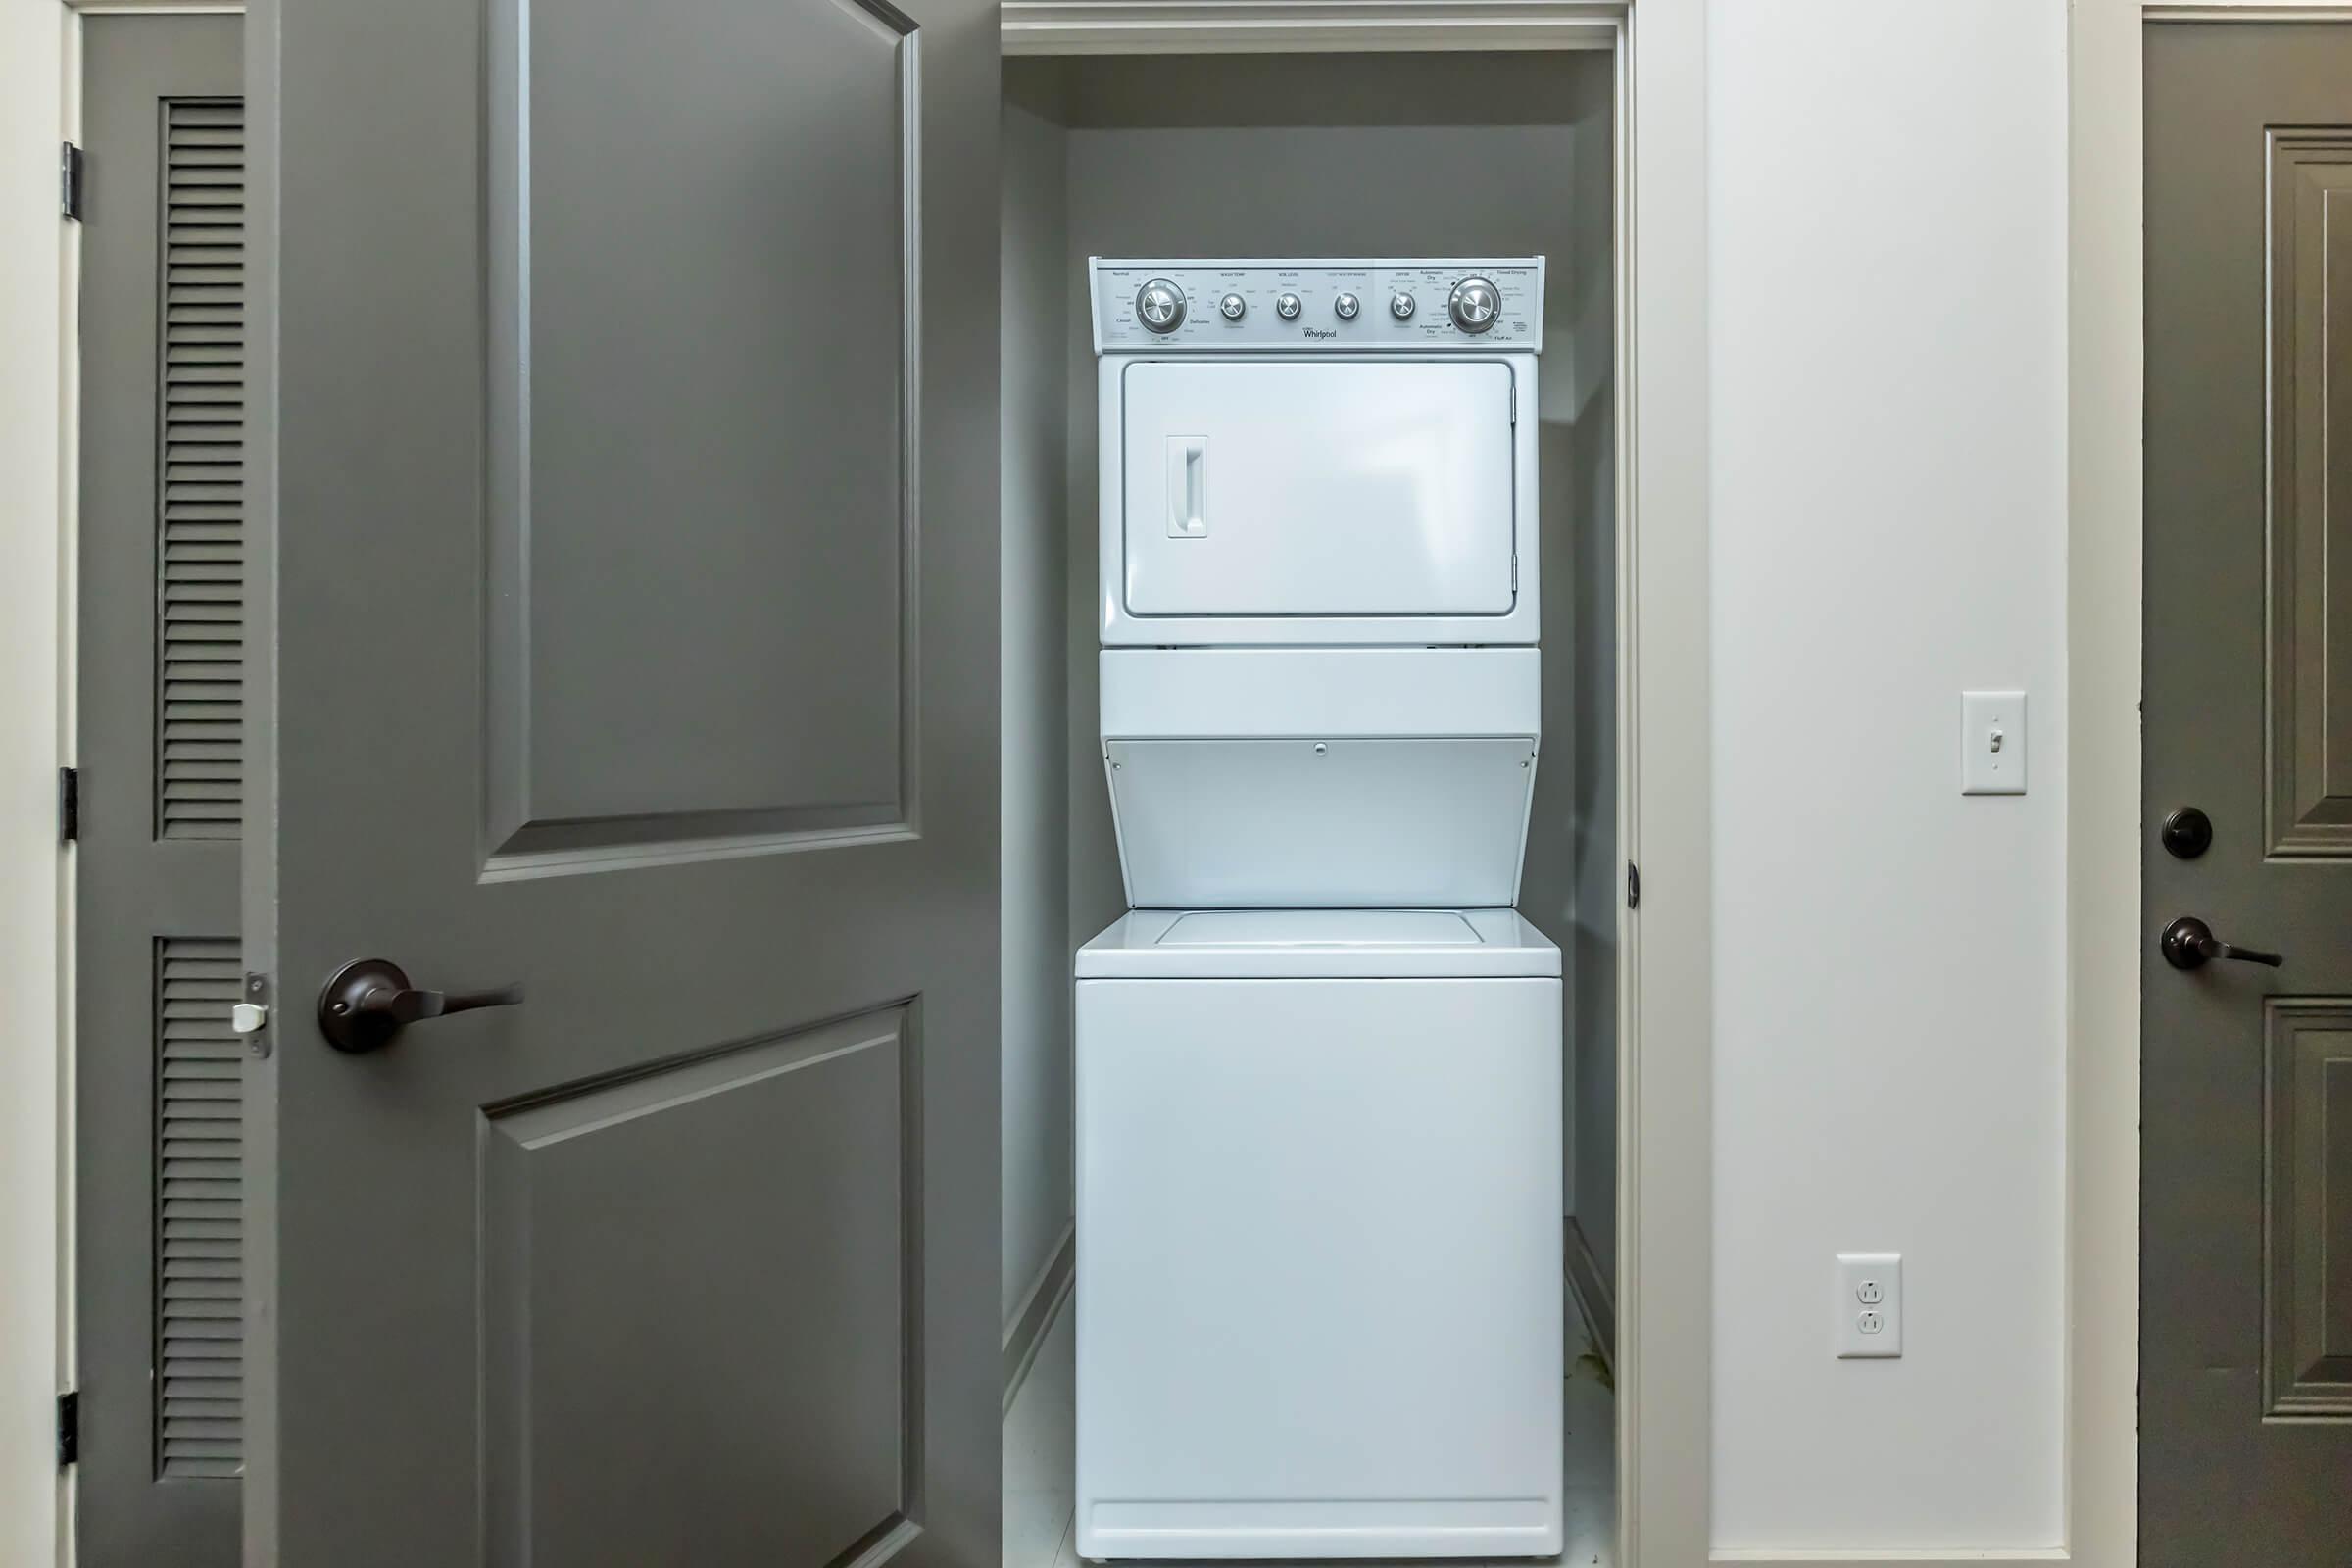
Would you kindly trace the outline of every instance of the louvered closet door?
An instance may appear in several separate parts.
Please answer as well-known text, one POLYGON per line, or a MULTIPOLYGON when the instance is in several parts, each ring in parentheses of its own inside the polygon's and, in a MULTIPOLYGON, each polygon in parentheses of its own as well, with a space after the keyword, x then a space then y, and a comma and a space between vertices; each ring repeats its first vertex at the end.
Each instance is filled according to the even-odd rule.
POLYGON ((238 20, 231 16, 92 16, 84 22, 85 197, 82 248, 78 724, 77 965, 79 1386, 83 1399, 77 1544, 83 1568, 207 1568, 238 1562, 243 1446, 243 1050, 227 1023, 241 981, 238 895, 242 764, 245 144, 238 20))

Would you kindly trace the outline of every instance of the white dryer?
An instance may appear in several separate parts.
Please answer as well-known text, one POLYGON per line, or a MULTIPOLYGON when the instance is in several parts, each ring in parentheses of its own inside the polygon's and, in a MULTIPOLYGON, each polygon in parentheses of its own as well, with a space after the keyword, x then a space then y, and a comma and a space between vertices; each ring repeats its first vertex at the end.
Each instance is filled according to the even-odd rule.
POLYGON ((1105 771, 1132 906, 1509 906, 1515 899, 1541 729, 1536 395, 1544 262, 1517 260, 1177 263, 1096 260, 1092 275, 1099 370, 1101 714, 1105 771))
POLYGON ((1087 1558, 1542 1556, 1561 1550, 1561 992, 1559 952, 1513 911, 1541 739, 1535 404, 1544 264, 1534 260, 1094 263, 1101 432, 1101 735, 1131 912, 1077 955, 1077 1547, 1087 1558))

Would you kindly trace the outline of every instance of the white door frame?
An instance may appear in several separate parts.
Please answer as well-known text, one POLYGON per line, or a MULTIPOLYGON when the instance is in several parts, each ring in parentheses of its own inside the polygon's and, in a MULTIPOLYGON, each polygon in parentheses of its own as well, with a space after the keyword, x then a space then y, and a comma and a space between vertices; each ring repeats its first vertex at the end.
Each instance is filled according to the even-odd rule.
POLYGON ((54 1396, 70 1384, 71 1225, 67 1208, 73 1090, 65 1039, 72 912, 55 824, 57 768, 66 760, 71 684, 61 663, 73 641, 69 416, 76 401, 68 383, 66 280, 76 275, 74 235, 59 214, 59 143, 74 121, 69 96, 79 76, 69 65, 69 14, 54 0, 0 4, 0 581, 9 597, 0 616, 0 995, 9 998, 8 1023, 0 1032, 0 1561, 48 1565, 68 1551, 69 1485, 56 1466, 51 1426, 54 1396))
POLYGON ((1711 778, 1709 769, 1704 0, 1588 4, 1573 0, 1007 0, 1002 18, 1006 55, 1061 55, 1603 49, 1615 51, 1618 444, 1619 841, 1642 872, 1642 906, 1621 919, 1616 1295, 1620 1561, 1677 1565, 1708 1561, 1711 1320, 1711 778))

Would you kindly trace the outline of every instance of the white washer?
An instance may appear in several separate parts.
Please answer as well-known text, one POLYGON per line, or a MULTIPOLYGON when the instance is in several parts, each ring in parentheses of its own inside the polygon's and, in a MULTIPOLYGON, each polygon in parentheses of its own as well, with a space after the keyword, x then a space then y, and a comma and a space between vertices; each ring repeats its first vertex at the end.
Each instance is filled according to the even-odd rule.
POLYGON ((1562 1549, 1561 992, 1559 951, 1511 910, 1132 910, 1077 955, 1077 1551, 1089 1558, 1550 1556, 1562 1549))

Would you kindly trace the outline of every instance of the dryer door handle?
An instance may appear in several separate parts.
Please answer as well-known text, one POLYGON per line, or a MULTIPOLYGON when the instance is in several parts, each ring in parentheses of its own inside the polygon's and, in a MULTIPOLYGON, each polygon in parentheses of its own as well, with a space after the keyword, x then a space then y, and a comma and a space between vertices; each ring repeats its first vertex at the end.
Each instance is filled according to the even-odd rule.
POLYGON ((1167 536, 1174 538, 1203 538, 1208 531, 1206 514, 1206 468, 1207 437, 1199 435, 1180 435, 1167 438, 1168 475, 1168 500, 1167 536))

